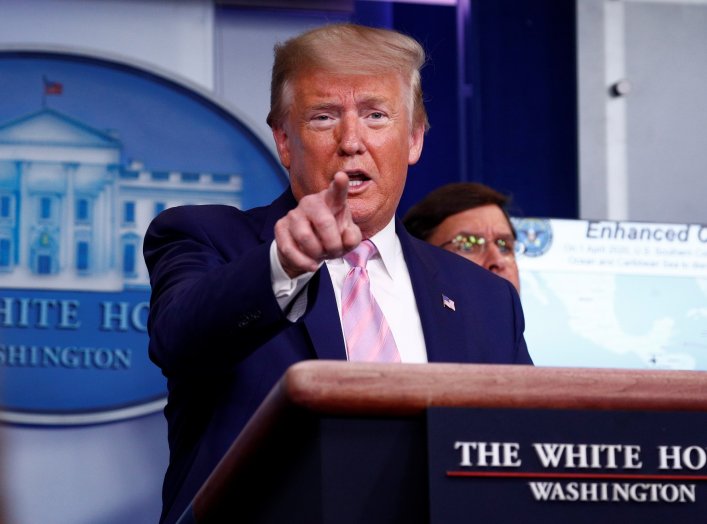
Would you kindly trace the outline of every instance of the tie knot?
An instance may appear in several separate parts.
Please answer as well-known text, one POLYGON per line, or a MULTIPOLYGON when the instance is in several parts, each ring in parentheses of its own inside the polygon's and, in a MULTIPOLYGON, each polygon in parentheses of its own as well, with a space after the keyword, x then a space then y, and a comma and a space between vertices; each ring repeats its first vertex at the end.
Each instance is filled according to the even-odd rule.
POLYGON ((377 253, 377 249, 373 243, 369 240, 364 240, 353 250, 345 255, 344 258, 352 267, 360 267, 365 268, 368 260, 377 253))

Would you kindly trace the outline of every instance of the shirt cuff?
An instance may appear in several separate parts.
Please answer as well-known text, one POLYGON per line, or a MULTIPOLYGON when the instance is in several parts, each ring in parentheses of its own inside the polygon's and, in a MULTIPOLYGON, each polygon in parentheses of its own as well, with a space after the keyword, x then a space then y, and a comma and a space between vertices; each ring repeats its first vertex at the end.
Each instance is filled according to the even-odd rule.
POLYGON ((289 277, 281 265, 277 252, 277 245, 274 239, 270 247, 270 252, 271 282, 274 295, 281 309, 286 315, 287 319, 295 323, 305 312, 307 305, 307 293, 301 293, 305 288, 314 274, 313 272, 308 272, 298 276, 293 279, 289 277))

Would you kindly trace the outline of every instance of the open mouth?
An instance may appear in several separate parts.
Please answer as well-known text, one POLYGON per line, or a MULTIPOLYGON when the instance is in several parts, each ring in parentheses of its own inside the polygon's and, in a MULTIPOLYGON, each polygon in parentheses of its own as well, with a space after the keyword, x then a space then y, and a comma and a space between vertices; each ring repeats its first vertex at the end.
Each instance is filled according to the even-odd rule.
POLYGON ((370 180, 368 176, 360 172, 347 173, 349 180, 349 189, 355 188, 363 185, 366 181, 370 180))

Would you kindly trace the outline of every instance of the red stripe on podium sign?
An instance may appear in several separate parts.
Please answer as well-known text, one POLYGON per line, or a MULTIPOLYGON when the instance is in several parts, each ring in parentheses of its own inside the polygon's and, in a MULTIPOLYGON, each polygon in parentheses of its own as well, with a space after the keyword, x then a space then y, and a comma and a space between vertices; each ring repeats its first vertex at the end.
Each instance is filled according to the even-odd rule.
POLYGON ((486 471, 482 472, 462 471, 447 471, 446 476, 451 477, 502 478, 528 478, 573 479, 631 480, 682 481, 707 481, 707 475, 670 475, 648 474, 613 474, 591 473, 568 473, 528 472, 492 472, 486 471))

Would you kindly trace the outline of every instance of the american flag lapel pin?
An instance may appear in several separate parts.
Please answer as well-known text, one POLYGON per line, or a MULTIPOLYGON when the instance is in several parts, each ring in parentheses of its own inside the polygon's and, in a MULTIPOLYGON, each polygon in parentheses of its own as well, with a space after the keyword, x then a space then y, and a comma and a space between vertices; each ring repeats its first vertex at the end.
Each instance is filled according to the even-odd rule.
POLYGON ((443 307, 447 308, 453 311, 455 311, 455 304, 453 300, 448 297, 444 294, 442 294, 442 301, 443 307))

